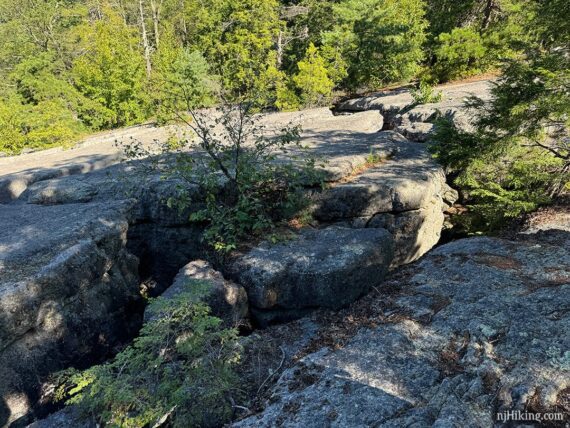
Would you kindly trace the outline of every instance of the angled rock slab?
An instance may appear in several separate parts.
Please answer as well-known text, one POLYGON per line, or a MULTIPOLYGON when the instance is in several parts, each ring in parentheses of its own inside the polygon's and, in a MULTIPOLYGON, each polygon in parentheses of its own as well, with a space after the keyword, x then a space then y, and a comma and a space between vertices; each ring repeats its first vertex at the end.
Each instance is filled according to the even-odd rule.
MULTIPOLYGON (((285 371, 275 386, 263 412, 235 424, 236 427, 369 427, 435 426, 442 427, 495 427, 497 412, 516 410, 531 412, 557 412, 567 417, 570 380, 570 269, 570 232, 557 231, 521 237, 514 241, 491 238, 473 238, 458 241, 439 247, 415 265, 407 267, 400 276, 384 285, 392 290, 390 297, 371 295, 356 303, 348 312, 367 316, 362 325, 378 324, 377 328, 362 327, 340 350, 324 348, 307 356, 296 365, 285 371)), ((328 334, 338 334, 336 327, 328 334)))
POLYGON ((246 288, 251 305, 257 310, 284 310, 289 311, 313 309, 318 307, 339 308, 350 303, 384 279, 394 254, 392 234, 383 229, 355 229, 332 227, 320 230, 309 230, 301 232, 297 238, 285 243, 273 245, 267 243, 260 246, 234 261, 231 267, 232 276, 246 288))

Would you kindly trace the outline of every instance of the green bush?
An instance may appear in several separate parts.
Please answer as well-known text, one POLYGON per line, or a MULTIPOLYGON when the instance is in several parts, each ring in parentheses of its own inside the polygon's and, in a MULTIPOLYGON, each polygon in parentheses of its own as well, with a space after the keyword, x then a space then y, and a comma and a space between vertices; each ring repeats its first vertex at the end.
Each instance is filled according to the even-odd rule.
POLYGON ((58 394, 60 398, 67 397, 67 403, 78 406, 81 414, 107 426, 126 427, 154 426, 159 420, 168 421, 173 427, 219 427, 232 418, 232 400, 239 398, 238 381, 234 369, 240 358, 241 348, 238 343, 236 330, 222 329, 220 319, 210 316, 208 307, 197 302, 195 293, 186 293, 174 299, 157 298, 150 305, 154 318, 143 326, 138 338, 110 362, 79 372, 72 370, 61 373, 58 377, 60 382, 58 394))
POLYGON ((485 70, 488 65, 487 60, 487 49, 480 34, 472 28, 466 27, 464 28, 455 28, 449 33, 443 33, 438 36, 435 52, 436 62, 433 68, 433 72, 441 82, 465 77, 479 73, 485 70))
MULTIPOLYGON (((205 240, 217 251, 222 253, 235 249, 240 242, 256 237, 272 229, 276 223, 292 215, 304 205, 303 186, 307 184, 320 183, 320 175, 314 167, 315 163, 313 158, 287 155, 289 151, 300 150, 298 127, 285 127, 279 135, 269 135, 252 113, 252 103, 217 108, 217 113, 206 116, 192 112, 193 121, 186 123, 196 134, 196 141, 187 142, 192 150, 179 152, 175 163, 166 167, 166 174, 182 179, 192 185, 197 184, 205 193, 205 208, 193 213, 190 221, 207 223, 204 235, 205 240), (278 154, 288 157, 278 159, 278 154)), ((185 209, 195 201, 190 200, 182 186, 180 195, 169 200, 169 206, 185 209)))
POLYGON ((57 100, 47 100, 34 104, 22 104, 16 95, 0 102, 0 151, 10 155, 17 154, 25 148, 38 149, 67 145, 73 142, 85 129, 67 108, 64 102, 57 100))
POLYGON ((419 104, 438 103, 443 99, 443 95, 441 91, 437 92, 435 91, 435 87, 427 81, 422 79, 416 88, 411 88, 410 93, 414 101, 414 103, 419 104))

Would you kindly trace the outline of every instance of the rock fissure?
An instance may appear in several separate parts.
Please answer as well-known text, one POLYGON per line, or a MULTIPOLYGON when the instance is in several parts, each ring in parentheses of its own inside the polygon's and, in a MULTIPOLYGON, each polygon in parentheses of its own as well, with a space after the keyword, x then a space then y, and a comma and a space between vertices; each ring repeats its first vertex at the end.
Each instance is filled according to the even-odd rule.
MULTIPOLYGON (((538 334, 546 343, 530 356, 543 363, 547 344, 563 346, 552 325, 526 327, 511 316, 527 306, 513 290, 523 291, 525 282, 557 285, 533 289, 537 313, 553 313, 547 323, 565 323, 568 305, 546 311, 554 294, 567 287, 565 274, 549 271, 537 276, 538 262, 528 265, 525 255, 539 253, 549 260, 549 269, 557 264, 550 252, 504 241, 473 241, 477 256, 469 244, 453 243, 440 247, 414 267, 401 284, 385 285, 394 269, 417 260, 439 242, 445 211, 458 197, 446 184, 443 170, 432 160, 424 145, 401 127, 409 121, 416 128, 431 118, 434 106, 418 106, 398 113, 391 107, 336 117, 326 109, 317 110, 301 121, 303 143, 315 157, 328 161, 324 168, 332 187, 310 195, 315 227, 298 230, 296 239, 274 245, 264 241, 212 268, 201 240, 203 226, 186 222, 190 213, 203 205, 199 189, 191 188, 192 204, 184 213, 169 209, 164 202, 174 194, 178 180, 162 180, 159 173, 143 176, 128 162, 85 174, 29 182, 16 200, 0 206, 7 228, 0 235, 0 303, 12 305, 11 320, 1 314, 3 344, 0 359, 14 358, 15 348, 34 356, 35 364, 5 365, 18 377, 19 387, 0 388, 12 419, 26 420, 39 393, 37 378, 97 353, 103 342, 105 352, 135 334, 140 324, 144 305, 138 290, 143 281, 149 295, 174 296, 187 282, 207 280, 212 286, 205 300, 227 324, 268 326, 300 317, 311 317, 322 310, 341 311, 357 299, 390 301, 389 308, 375 319, 347 335, 344 347, 306 354, 314 375, 293 381, 288 367, 271 390, 275 401, 267 405, 262 414, 243 421, 237 426, 271 426, 276 419, 291 426, 308 426, 328 418, 338 426, 420 424, 462 420, 488 420, 489 395, 497 394, 495 386, 486 391, 481 385, 497 377, 496 370, 507 373, 506 390, 521 379, 523 370, 538 370, 534 366, 519 370, 507 362, 521 359, 518 331, 538 334), (450 375, 441 368, 440 353, 458 331, 469 333, 469 343, 449 350, 450 375), (370 154, 382 156, 382 162, 362 170, 362 165, 370 154), (54 261, 64 260, 67 254, 77 254, 77 260, 58 270, 54 261), (11 287, 21 281, 29 284, 24 296, 11 287), (381 131, 383 123, 396 124, 395 131, 381 131), (47 272, 43 282, 34 280, 36 272, 47 272), (14 394, 26 396, 26 401, 7 399, 14 394), (86 323, 90 327, 78 334, 77 328, 86 323), (346 406, 359 404, 358 414, 346 406), (377 110, 388 112, 386 121, 377 110)), ((545 370, 524 385, 541 385, 550 372, 545 370)), ((267 116, 275 124, 291 120, 291 114, 267 116)), ((564 354, 548 353, 551 363, 564 365, 564 354)), ((523 317, 534 322, 528 307, 523 317)), ((555 238, 549 245, 559 248, 555 238)), ((363 320, 355 316, 354 326, 363 320)))

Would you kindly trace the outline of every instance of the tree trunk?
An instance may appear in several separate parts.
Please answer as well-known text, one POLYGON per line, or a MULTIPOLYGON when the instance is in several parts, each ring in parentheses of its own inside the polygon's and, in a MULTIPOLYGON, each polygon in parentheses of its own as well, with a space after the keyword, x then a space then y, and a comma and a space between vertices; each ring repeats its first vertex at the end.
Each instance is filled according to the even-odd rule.
POLYGON ((498 9, 499 8, 497 4, 496 5, 496 0, 487 0, 486 5, 484 11, 484 18, 482 24, 481 30, 486 31, 490 25, 492 20, 493 11, 498 9))
POLYGON ((277 44, 277 69, 281 69, 283 57, 283 31, 280 30, 278 35, 277 44))
POLYGON ((158 4, 157 5, 156 0, 151 0, 152 17, 153 21, 154 30, 155 46, 157 48, 159 47, 160 37, 159 20, 160 22, 160 11, 162 3, 162 0, 160 0, 158 4))
POLYGON ((151 57, 151 51, 148 39, 145 22, 144 15, 143 0, 139 0, 139 7, 141 26, 142 39, 144 51, 144 55, 146 63, 146 73, 148 78, 150 78, 152 70, 151 60, 150 55, 151 57))

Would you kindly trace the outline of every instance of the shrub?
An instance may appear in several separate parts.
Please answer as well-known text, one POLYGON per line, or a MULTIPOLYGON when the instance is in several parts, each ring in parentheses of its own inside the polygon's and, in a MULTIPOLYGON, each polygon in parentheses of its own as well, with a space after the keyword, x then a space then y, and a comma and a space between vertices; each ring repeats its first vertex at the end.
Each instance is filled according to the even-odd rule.
POLYGON ((415 104, 419 104, 438 103, 443 99, 443 95, 441 91, 437 92, 435 91, 435 87, 425 80, 422 79, 416 88, 411 88, 410 92, 415 104))
MULTIPOLYGON (((301 149, 298 127, 286 127, 277 135, 268 133, 252 113, 253 103, 244 103, 217 108, 216 113, 201 114, 191 111, 193 120, 185 122, 197 137, 183 143, 174 163, 166 166, 166 175, 177 177, 190 185, 199 185, 205 196, 205 207, 191 214, 190 221, 206 223, 204 238, 215 250, 222 253, 235 249, 240 241, 257 237, 273 228, 276 223, 287 218, 304 206, 303 189, 306 184, 321 183, 320 173, 314 168, 316 160, 306 156, 302 157, 290 154, 301 149)), ((194 203, 186 193, 187 187, 181 186, 179 196, 169 199, 169 206, 184 209, 194 203)))
POLYGON ((204 427, 221 426, 232 417, 232 400, 240 395, 237 388, 238 380, 232 368, 239 362, 241 349, 238 344, 236 331, 221 328, 221 319, 210 316, 208 307, 197 301, 195 294, 187 293, 172 299, 155 299, 150 305, 154 318, 143 326, 139 337, 128 347, 107 364, 96 366, 81 372, 70 370, 59 374, 60 385, 58 393, 60 398, 67 397, 67 404, 76 404, 82 414, 108 426, 134 427, 153 426, 160 420, 168 420, 173 427, 199 426, 204 427))
POLYGON ((437 47, 435 50, 436 62, 434 66, 434 72, 440 81, 445 81, 465 77, 482 72, 486 66, 485 62, 487 50, 480 34, 471 28, 467 27, 463 28, 455 28, 449 33, 443 33, 438 36, 437 41, 437 47))
POLYGON ((84 129, 68 109, 64 103, 58 100, 50 100, 42 101, 36 104, 22 104, 17 96, 13 96, 0 103, 0 151, 9 154, 19 154, 23 148, 39 149, 71 144, 84 129))

